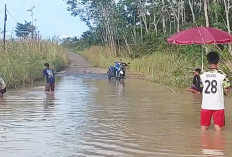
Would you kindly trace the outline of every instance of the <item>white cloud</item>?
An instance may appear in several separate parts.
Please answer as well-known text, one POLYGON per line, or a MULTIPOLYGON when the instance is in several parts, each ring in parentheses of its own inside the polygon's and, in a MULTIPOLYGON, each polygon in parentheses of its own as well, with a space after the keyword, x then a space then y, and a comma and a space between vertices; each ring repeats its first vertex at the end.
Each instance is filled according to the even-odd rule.
POLYGON ((71 36, 65 35, 60 35, 59 39, 64 39, 69 37, 71 36))

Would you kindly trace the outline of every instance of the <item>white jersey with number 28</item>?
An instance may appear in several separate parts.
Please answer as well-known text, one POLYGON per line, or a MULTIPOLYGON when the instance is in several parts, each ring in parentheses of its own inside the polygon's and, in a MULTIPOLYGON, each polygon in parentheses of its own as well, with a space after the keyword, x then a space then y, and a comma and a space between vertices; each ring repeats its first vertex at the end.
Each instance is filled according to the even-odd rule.
POLYGON ((202 73, 200 76, 203 85, 202 96, 202 104, 201 108, 203 109, 212 110, 220 110, 225 108, 224 101, 224 82, 226 78, 226 75, 222 72, 216 69, 212 69, 202 73))

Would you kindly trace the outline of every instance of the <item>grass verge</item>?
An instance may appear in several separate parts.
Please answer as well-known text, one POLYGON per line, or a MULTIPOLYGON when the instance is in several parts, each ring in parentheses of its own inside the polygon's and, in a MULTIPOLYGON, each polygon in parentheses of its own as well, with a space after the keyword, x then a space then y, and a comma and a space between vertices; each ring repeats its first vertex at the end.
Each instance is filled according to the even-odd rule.
POLYGON ((63 68, 68 65, 68 60, 66 56, 66 50, 62 47, 55 43, 44 41, 12 41, 6 43, 6 47, 5 52, 3 48, 2 43, 0 43, 0 71, 1 75, 6 82, 8 88, 15 88, 22 85, 33 84, 33 82, 42 78, 43 78, 42 72, 44 63, 46 62, 50 63, 51 67, 57 71, 63 68))
POLYGON ((125 62, 131 62, 129 69, 128 69, 130 73, 140 73, 144 75, 150 81, 162 84, 169 87, 174 90, 181 90, 192 84, 191 83, 193 76, 191 72, 194 67, 197 66, 201 66, 189 61, 188 57, 186 55, 182 54, 173 53, 170 51, 157 52, 150 55, 145 55, 139 58, 131 59, 133 58, 123 56, 121 57, 114 57, 109 54, 110 49, 103 47, 92 47, 85 51, 79 51, 78 53, 83 56, 88 60, 94 65, 98 67, 104 68, 108 68, 110 65, 114 65, 114 62, 121 59, 125 62))

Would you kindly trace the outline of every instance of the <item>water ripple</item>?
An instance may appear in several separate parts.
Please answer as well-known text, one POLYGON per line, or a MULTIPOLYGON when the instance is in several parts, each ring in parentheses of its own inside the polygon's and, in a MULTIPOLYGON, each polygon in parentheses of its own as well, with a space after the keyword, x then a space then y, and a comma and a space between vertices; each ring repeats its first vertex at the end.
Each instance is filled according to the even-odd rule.
POLYGON ((127 80, 124 85, 113 81, 108 82, 101 76, 90 77, 87 75, 61 76, 58 80, 55 93, 47 93, 43 92, 43 86, 15 91, 9 91, 4 99, 0 99, 0 156, 16 157, 21 156, 29 157, 33 156, 52 157, 63 156, 61 157, 92 156, 179 156, 200 156, 207 145, 207 141, 211 140, 211 143, 220 143, 219 148, 225 154, 229 154, 224 143, 231 145, 229 138, 231 134, 225 131, 225 135, 221 135, 213 139, 214 135, 202 135, 199 129, 199 113, 200 103, 199 98, 194 98, 188 95, 173 94, 161 86, 142 81, 134 80, 127 80))

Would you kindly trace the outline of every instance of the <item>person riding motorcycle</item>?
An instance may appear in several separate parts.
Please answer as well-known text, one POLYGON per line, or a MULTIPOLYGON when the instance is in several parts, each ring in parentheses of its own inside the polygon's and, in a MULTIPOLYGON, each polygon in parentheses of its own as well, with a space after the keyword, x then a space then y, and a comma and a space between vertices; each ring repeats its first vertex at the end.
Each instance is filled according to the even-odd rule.
POLYGON ((116 76, 116 77, 119 76, 120 69, 121 63, 122 62, 117 62, 119 61, 115 62, 116 76))
MULTIPOLYGON (((118 77, 120 72, 121 68, 128 66, 128 64, 124 62, 123 63, 121 59, 120 61, 115 62, 116 76, 117 77, 118 77)), ((125 75, 125 70, 124 72, 124 77, 125 75)))

